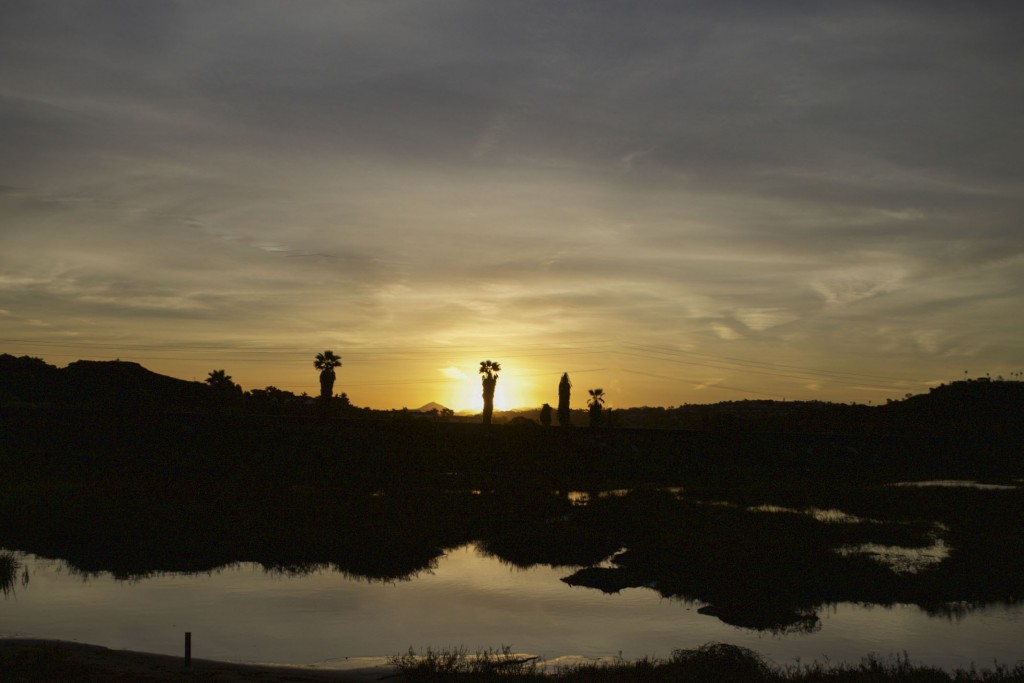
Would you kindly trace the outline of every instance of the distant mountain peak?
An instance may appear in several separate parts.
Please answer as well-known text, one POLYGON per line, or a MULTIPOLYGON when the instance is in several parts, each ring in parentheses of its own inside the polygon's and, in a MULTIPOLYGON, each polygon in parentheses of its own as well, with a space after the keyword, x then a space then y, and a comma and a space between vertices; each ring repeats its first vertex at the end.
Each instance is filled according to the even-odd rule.
POLYGON ((434 410, 440 412, 448 409, 444 405, 434 402, 430 402, 414 410, 414 412, 430 412, 434 410))

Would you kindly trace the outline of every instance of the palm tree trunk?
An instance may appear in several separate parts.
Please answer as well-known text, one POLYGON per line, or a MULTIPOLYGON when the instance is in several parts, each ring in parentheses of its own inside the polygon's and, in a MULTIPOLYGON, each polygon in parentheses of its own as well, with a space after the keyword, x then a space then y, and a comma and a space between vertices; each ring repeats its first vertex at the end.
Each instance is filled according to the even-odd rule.
POLYGON ((559 398, 557 414, 559 425, 566 427, 571 426, 570 398, 571 386, 567 374, 564 374, 558 388, 559 398))
POLYGON ((333 394, 333 386, 336 376, 332 369, 328 369, 321 372, 320 377, 321 393, 320 391, 321 408, 324 413, 328 412, 333 394))
POLYGON ((492 420, 493 408, 493 402, 496 385, 496 379, 490 378, 484 378, 482 383, 483 385, 483 393, 482 395, 484 403, 483 412, 483 425, 490 425, 492 420))

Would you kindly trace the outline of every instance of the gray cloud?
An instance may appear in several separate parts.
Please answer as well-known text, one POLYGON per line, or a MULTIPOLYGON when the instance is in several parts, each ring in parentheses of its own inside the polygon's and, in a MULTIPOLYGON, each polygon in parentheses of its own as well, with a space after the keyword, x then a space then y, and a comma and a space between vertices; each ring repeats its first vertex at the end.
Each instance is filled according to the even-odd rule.
MULTIPOLYGON (((891 367, 923 379, 939 377, 948 363, 1019 366, 1010 317, 1021 291, 1022 137, 1024 51, 1016 31, 1024 12, 1013 7, 907 3, 575 2, 120 2, 7 2, 0 9, 0 306, 26 339, 40 339, 41 322, 59 336, 117 326, 119 339, 163 334, 171 345, 195 338, 271 338, 318 346, 325 339, 370 345, 440 338, 463 348, 500 339, 546 341, 597 336, 783 362, 858 365, 867 376, 891 367)), ((627 398, 632 403, 680 403, 667 396, 627 398)), ((649 361, 653 375, 678 370, 649 361)))

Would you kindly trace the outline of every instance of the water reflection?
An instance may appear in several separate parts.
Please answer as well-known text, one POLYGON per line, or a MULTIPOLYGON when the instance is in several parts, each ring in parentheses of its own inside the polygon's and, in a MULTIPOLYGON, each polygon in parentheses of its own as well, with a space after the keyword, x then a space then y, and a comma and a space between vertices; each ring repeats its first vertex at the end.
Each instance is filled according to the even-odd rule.
MULTIPOLYGON (((581 491, 575 490, 566 492, 566 497, 571 504, 579 506, 584 506, 591 502, 591 500, 624 497, 632 493, 635 489, 625 488, 616 488, 612 489, 605 489, 593 491, 581 491)), ((655 487, 651 490, 662 492, 667 492, 677 496, 685 492, 685 488, 676 486, 674 487, 655 487)))
MULTIPOLYGON (((931 545, 920 547, 873 543, 864 543, 853 545, 845 545, 835 548, 835 552, 841 556, 865 556, 898 573, 916 573, 937 565, 949 557, 950 550, 941 534, 949 529, 944 525, 936 523, 930 535, 932 541, 931 545)), ((812 507, 802 510, 776 505, 765 504, 746 508, 751 512, 806 515, 818 521, 829 524, 885 524, 881 520, 862 518, 837 509, 824 510, 812 507)))
POLYGON ((897 546, 874 544, 863 544, 855 546, 843 546, 836 549, 837 553, 843 556, 863 555, 871 558, 898 573, 917 573, 936 566, 949 557, 950 550, 942 538, 936 537, 932 545, 924 548, 912 548, 897 546))
POLYGON ((732 626, 776 634, 813 631, 822 607, 833 603, 915 604, 939 613, 947 603, 982 605, 1017 601, 1022 594, 1021 546, 1008 542, 1015 532, 1003 522, 1019 514, 1019 492, 884 487, 885 496, 857 492, 832 506, 781 502, 746 504, 693 494, 679 487, 593 489, 583 501, 582 491, 513 485, 504 488, 437 491, 402 482, 408 488, 343 491, 308 485, 269 490, 203 488, 164 494, 172 510, 152 505, 142 491, 109 490, 105 498, 80 489, 70 505, 48 509, 38 505, 22 527, 12 524, 1 542, 46 556, 67 558, 69 570, 91 576, 103 571, 123 579, 156 578, 169 573, 226 571, 242 562, 286 579, 325 574, 373 584, 418 583, 433 573, 451 550, 469 545, 506 569, 551 571, 566 586, 614 597, 636 589, 695 608, 732 626))
POLYGON ((708 605, 698 609, 698 613, 717 617, 725 623, 742 628, 763 632, 769 632, 777 636, 815 633, 821 629, 822 621, 814 610, 793 610, 781 605, 760 605, 756 610, 747 605, 731 604, 733 605, 708 605))
POLYGON ((746 508, 752 512, 779 513, 790 514, 805 514, 820 522, 840 524, 858 524, 867 522, 876 523, 881 523, 880 521, 863 518, 837 509, 822 509, 811 507, 801 510, 773 504, 764 504, 746 508))
POLYGON ((914 606, 873 607, 849 603, 830 604, 804 619, 807 626, 766 638, 755 630, 730 626, 700 602, 662 599, 651 589, 626 589, 615 595, 573 588, 558 580, 565 572, 545 566, 516 570, 469 545, 449 550, 431 571, 420 574, 414 581, 391 583, 359 581, 322 566, 313 571, 290 574, 251 563, 239 563, 201 574, 166 573, 126 583, 106 573, 77 575, 66 563, 19 555, 33 575, 32 585, 4 603, 0 616, 0 634, 80 640, 112 647, 178 654, 182 631, 193 631, 196 653, 204 657, 251 661, 309 663, 402 653, 409 648, 464 646, 471 651, 507 646, 548 659, 568 655, 595 657, 621 653, 624 657, 667 656, 673 650, 717 640, 755 649, 781 664, 801 660, 857 661, 868 652, 909 651, 913 659, 941 666, 968 666, 971 662, 1012 661, 1019 656, 1020 607, 974 608, 962 622, 933 618, 914 606))
POLYGON ((888 485, 894 487, 911 487, 926 488, 930 487, 949 488, 968 488, 980 490, 1015 490, 1019 488, 1019 485, 992 484, 981 483, 972 480, 925 480, 921 481, 911 481, 895 482, 888 485))

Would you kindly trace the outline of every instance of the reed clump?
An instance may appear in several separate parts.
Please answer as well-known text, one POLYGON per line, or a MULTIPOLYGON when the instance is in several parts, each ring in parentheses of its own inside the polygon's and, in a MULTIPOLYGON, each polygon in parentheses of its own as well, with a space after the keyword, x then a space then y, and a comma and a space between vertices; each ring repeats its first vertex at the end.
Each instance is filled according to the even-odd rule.
POLYGON ((0 593, 6 596, 13 591, 16 576, 20 567, 20 563, 14 554, 8 551, 2 551, 0 554, 0 593))

